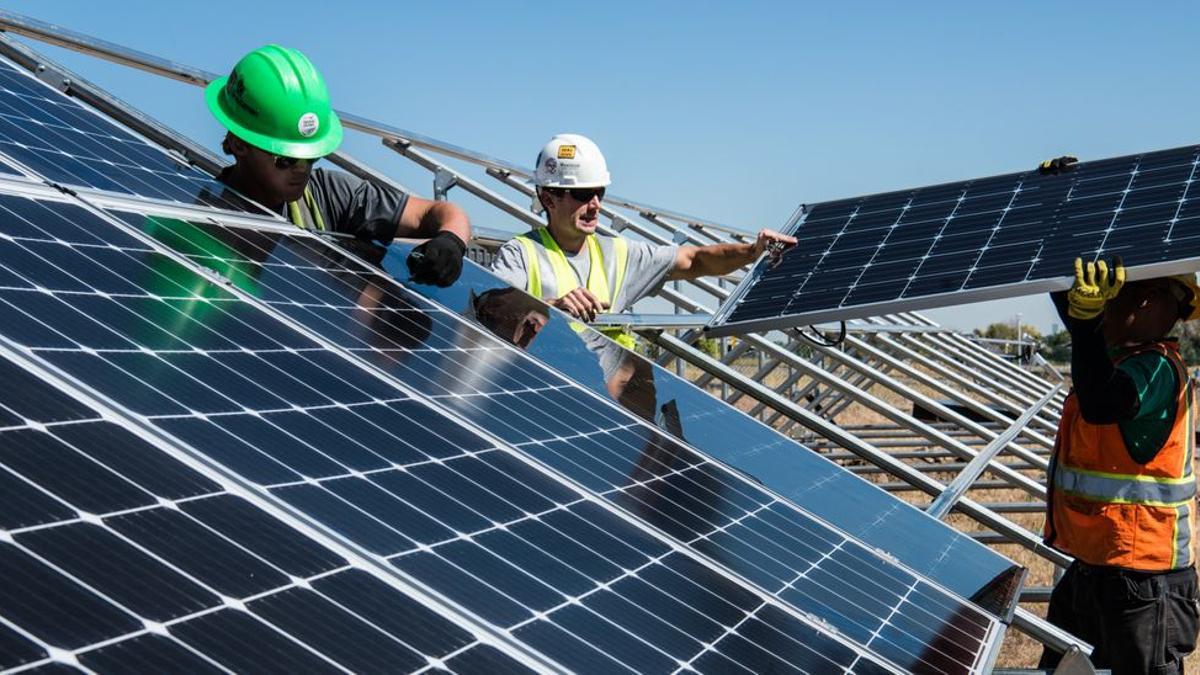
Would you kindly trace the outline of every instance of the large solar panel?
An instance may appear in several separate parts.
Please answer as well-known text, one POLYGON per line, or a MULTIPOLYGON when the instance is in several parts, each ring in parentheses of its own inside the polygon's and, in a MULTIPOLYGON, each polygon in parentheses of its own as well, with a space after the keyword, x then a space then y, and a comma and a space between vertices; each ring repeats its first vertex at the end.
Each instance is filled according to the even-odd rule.
POLYGON ((1073 259, 1079 255, 1088 260, 1121 256, 1133 279, 1200 270, 1200 199, 1190 191, 1200 159, 1200 145, 1081 163, 1069 173, 1043 176, 1031 171, 803 206, 785 229, 800 241, 776 266, 760 261, 714 318, 710 328, 714 334, 754 331, 1069 288, 1073 259))
MULTIPOLYGON (((31 659, 108 671, 141 660, 149 669, 199 669, 199 663, 236 670, 429 669, 494 672, 521 668, 505 654, 520 654, 553 668, 655 671, 978 671, 990 663, 1002 631, 997 617, 676 440, 307 234, 184 222, 161 216, 146 202, 109 211, 132 228, 124 230, 70 199, 13 183, 0 197, 0 338, 126 419, 122 425, 101 417, 71 442, 56 431, 56 442, 155 497, 145 510, 183 511, 254 555, 250 541, 289 551, 270 536, 238 531, 253 524, 291 538, 306 528, 380 568, 355 569, 357 600, 388 600, 388 607, 351 606, 324 587, 337 571, 289 572, 284 588, 241 597, 220 592, 209 560, 191 550, 187 565, 111 523, 136 514, 141 505, 67 515, 31 526, 0 527, 0 538, 81 587, 69 587, 43 569, 19 567, 6 587, 19 611, 0 603, 0 639, 31 659), (92 455, 110 446, 128 454, 142 448, 126 438, 105 439, 111 427, 142 440, 144 446, 218 486, 213 494, 162 496, 135 479, 157 461, 92 455), (76 624, 94 621, 99 642, 37 635, 65 621, 21 594, 77 593, 76 624), (294 525, 267 516, 221 513, 230 532, 187 510, 208 497, 230 497, 229 484, 294 525), (430 642, 391 627, 402 601, 434 618, 415 621, 430 642), (100 599, 124 611, 145 628, 127 637, 118 618, 90 605, 100 599), (445 611, 440 615, 397 588, 417 588, 445 611), (113 658, 88 665, 77 656, 105 651, 113 658), (485 646, 476 626, 507 649, 485 646), (256 653, 285 654, 265 665, 256 653), (97 547, 106 555, 83 561, 97 547)), ((62 185, 230 210, 244 205, 207 178, 5 63, 0 66, 0 148, 20 174, 62 185)), ((72 503, 54 490, 63 473, 19 451, 4 469, 26 487, 72 503)), ((17 418, 18 447, 46 432, 46 423, 17 418)), ((83 494, 107 484, 104 472, 69 484, 83 494)))
MULTIPOLYGON (((408 289, 475 318, 495 333, 520 344, 530 356, 606 397, 611 395, 603 366, 614 359, 633 374, 620 397, 625 404, 706 454, 748 474, 752 478, 819 517, 1000 616, 1007 617, 1015 605, 1025 570, 1006 558, 865 481, 679 377, 588 329, 581 331, 556 312, 476 265, 467 265, 457 283, 447 288, 407 283, 408 289), (527 322, 533 320, 538 331, 530 334, 527 322)), ((382 265, 401 281, 408 281, 407 255, 413 245, 396 241, 390 246, 382 265)), ((382 255, 377 251, 362 255, 382 255)))
MULTIPOLYGON (((220 183, 193 168, 174 159, 161 150, 81 105, 5 60, 0 60, 0 152, 48 181, 66 186, 89 188, 184 204, 196 204, 232 210, 260 210, 224 188, 220 183)), ((17 173, 6 164, 0 163, 0 173, 17 173)))
MULTIPOLYGON (((355 354, 475 426, 587 488, 767 592, 783 605, 815 615, 842 634, 906 668, 964 670, 980 664, 996 629, 996 619, 883 558, 751 482, 707 460, 603 399, 542 367, 523 354, 303 234, 251 230, 123 213, 120 217, 241 286, 243 290, 333 344, 355 354)), ((442 564, 389 547, 383 534, 377 543, 405 569, 432 584, 449 581, 445 590, 459 601, 501 623, 519 618, 519 602, 511 615, 442 564)), ((371 513, 373 496, 347 491, 342 497, 371 513)), ((488 564, 475 561, 472 574, 497 574, 488 564)), ((396 428, 396 422, 375 421, 381 429, 396 428)), ((545 646, 563 642, 554 631, 545 646)), ((527 597, 532 592, 527 583, 518 586, 527 597)), ((529 486, 529 477, 521 475, 516 482, 529 486)))
POLYGON ((484 643, 460 621, 436 611, 230 491, 217 480, 175 458, 139 433, 52 387, 5 358, 0 362, 0 477, 0 670, 74 666, 92 671, 191 672, 304 672, 420 670, 440 663, 451 669, 527 672, 514 658, 484 643))
MULTIPOLYGON (((290 506, 297 516, 423 585, 514 640, 572 669, 619 668, 664 672, 675 668, 826 671, 934 667, 964 673, 985 664, 999 628, 983 613, 842 537, 817 556, 794 551, 791 558, 809 562, 774 596, 669 537, 637 525, 598 498, 550 476, 506 445, 472 430, 273 318, 242 298, 109 224, 90 222, 91 231, 63 229, 80 207, 54 200, 4 196, 0 264, 11 275, 0 287, 5 319, 0 333, 34 357, 257 488, 261 497, 290 506), (825 595, 842 613, 812 611, 812 620, 792 604, 834 572, 859 585, 825 589, 857 593, 856 602, 825 595), (853 636, 828 628, 841 623, 853 636)), ((254 250, 236 242, 208 259, 233 284, 269 302, 285 280, 314 282, 313 254, 324 253, 315 240, 282 238, 277 269, 232 254, 254 250)), ((341 310, 350 287, 377 300, 376 317, 397 328, 424 315, 438 324, 450 317, 401 307, 400 287, 365 284, 370 275, 340 267, 327 273, 347 283, 312 287, 340 295, 340 305, 313 303, 314 310, 341 310)), ((201 245, 204 231, 158 218, 139 222, 165 240, 201 245)), ((773 536, 810 537, 785 511, 770 522, 773 536)))

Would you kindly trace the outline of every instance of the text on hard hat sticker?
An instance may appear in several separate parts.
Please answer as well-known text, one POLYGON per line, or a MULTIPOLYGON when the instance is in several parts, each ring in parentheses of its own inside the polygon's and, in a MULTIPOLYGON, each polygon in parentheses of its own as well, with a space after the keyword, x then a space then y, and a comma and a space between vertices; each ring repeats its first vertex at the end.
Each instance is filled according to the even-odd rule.
POLYGON ((576 155, 576 145, 562 145, 558 148, 557 155, 558 159, 574 159, 576 155))
POLYGON ((311 137, 318 131, 319 125, 319 119, 315 113, 310 112, 300 116, 298 123, 298 130, 301 135, 305 137, 311 137))

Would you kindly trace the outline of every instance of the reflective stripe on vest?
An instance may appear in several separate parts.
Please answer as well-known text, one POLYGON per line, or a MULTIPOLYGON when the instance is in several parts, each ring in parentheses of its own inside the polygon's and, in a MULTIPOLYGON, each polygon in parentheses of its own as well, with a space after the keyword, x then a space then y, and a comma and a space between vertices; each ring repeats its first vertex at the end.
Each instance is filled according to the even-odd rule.
POLYGON ((303 229, 319 231, 325 231, 326 229, 322 214, 316 203, 315 198, 310 187, 306 185, 302 199, 305 205, 301 206, 301 199, 287 203, 288 217, 293 224, 303 229))
MULTIPOLYGON (((526 291, 538 298, 546 298, 542 281, 537 242, 542 244, 541 250, 546 254, 554 274, 554 297, 561 297, 579 286, 577 276, 562 250, 546 228, 539 228, 528 234, 515 237, 525 253, 527 278, 526 291), (531 240, 535 233, 539 242, 531 240)), ((624 282, 628 261, 628 242, 619 236, 611 238, 614 262, 614 282, 610 285, 606 261, 598 238, 594 235, 589 235, 586 240, 589 259, 589 268, 586 288, 601 302, 611 305, 619 296, 624 282)), ((605 328, 600 331, 626 348, 633 349, 636 345, 636 340, 631 332, 620 328, 605 328)), ((583 326, 572 321, 572 328, 577 332, 582 332, 583 326)))
POLYGON ((1158 453, 1145 464, 1137 464, 1130 455, 1118 424, 1091 424, 1082 418, 1076 393, 1072 392, 1065 402, 1050 468, 1050 491, 1045 533, 1047 543, 1087 563, 1149 571, 1161 571, 1189 566, 1193 563, 1192 545, 1195 514, 1196 478, 1191 466, 1194 455, 1195 415, 1191 382, 1175 343, 1164 341, 1140 346, 1120 356, 1117 362, 1139 353, 1158 352, 1171 363, 1179 383, 1171 429, 1158 453))
POLYGON ((1109 474, 1073 468, 1059 464, 1055 472, 1054 481, 1056 486, 1075 495, 1106 503, 1141 504, 1156 506, 1177 506, 1188 502, 1196 496, 1196 482, 1191 476, 1175 479, 1136 475, 1109 474))

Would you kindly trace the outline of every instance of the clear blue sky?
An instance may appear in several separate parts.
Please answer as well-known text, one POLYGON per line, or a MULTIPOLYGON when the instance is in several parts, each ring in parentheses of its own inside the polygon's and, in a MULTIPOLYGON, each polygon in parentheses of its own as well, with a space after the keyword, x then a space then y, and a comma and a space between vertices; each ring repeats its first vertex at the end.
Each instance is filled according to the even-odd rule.
MULTIPOLYGON (((1200 26, 1200 3, 912 3, 620 2, 593 3, 475 2, 409 3, 273 1, 137 2, 9 0, 8 9, 197 67, 224 73, 242 53, 270 41, 303 49, 326 75, 336 106, 528 166, 542 143, 556 131, 582 132, 596 140, 607 155, 616 193, 750 229, 781 226, 797 204, 1016 170, 1067 151, 1086 159, 1196 143, 1200 106, 1195 40, 1200 26)), ((46 52, 199 141, 215 146, 222 131, 208 116, 198 89, 46 48, 46 52)), ((931 313, 948 325, 968 327, 1021 314, 1045 330, 1053 320, 1047 300, 1032 298, 931 313)), ((429 177, 365 137, 348 140, 348 150, 420 191, 429 192, 429 177)), ((514 227, 477 203, 467 205, 478 225, 514 227)))

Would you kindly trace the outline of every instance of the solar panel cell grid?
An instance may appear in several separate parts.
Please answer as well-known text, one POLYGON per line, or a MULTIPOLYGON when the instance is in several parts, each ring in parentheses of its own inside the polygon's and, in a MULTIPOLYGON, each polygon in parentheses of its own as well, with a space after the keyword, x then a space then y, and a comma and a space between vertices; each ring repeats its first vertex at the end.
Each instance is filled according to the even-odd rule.
POLYGON ((1083 163, 1067 174, 1052 177, 1026 172, 808 206, 792 229, 801 243, 773 270, 759 264, 746 288, 719 315, 718 324, 740 325, 742 330, 792 325, 819 320, 868 316, 874 313, 934 306, 951 301, 1018 295, 1064 285, 1076 255, 1091 259, 1121 255, 1129 268, 1186 264, 1200 256, 1200 231, 1195 226, 1197 200, 1188 194, 1198 166, 1198 147, 1189 147, 1083 163))
POLYGON ((108 421, 8 361, 0 359, 0 377, 8 384, 0 400, 23 411, 0 427, 0 485, 5 487, 0 527, 0 669, 39 666, 39 670, 75 664, 101 672, 146 668, 159 671, 214 672, 232 670, 419 670, 444 657, 463 657, 462 663, 492 663, 509 673, 524 670, 513 659, 479 643, 471 634, 375 578, 179 462, 125 428, 108 421))
MULTIPOLYGON (((698 583, 694 560, 536 471, 457 424, 439 419, 434 409, 417 406, 401 392, 227 294, 199 275, 175 268, 165 274, 154 254, 141 247, 121 251, 132 263, 121 276, 141 288, 141 301, 168 302, 173 315, 156 317, 185 348, 153 351, 129 338, 151 321, 126 302, 104 328, 74 306, 82 297, 110 301, 135 299, 81 291, 26 291, 0 288, 0 298, 41 296, 49 300, 28 316, 58 337, 48 346, 25 343, 36 354, 143 416, 151 424, 178 435, 200 451, 258 481, 264 493, 287 502, 365 551, 391 562, 521 640, 587 625, 607 635, 604 650, 590 643, 590 635, 573 636, 592 650, 589 656, 557 639, 543 645, 554 660, 593 658, 616 667, 641 667, 621 660, 654 652, 661 663, 681 664, 624 627, 631 619, 588 609, 587 616, 563 623, 605 582, 659 570, 678 585, 671 597, 682 606, 702 609, 713 602, 729 604, 728 593, 753 594, 742 583, 703 567, 721 583, 698 583), (260 362, 253 384, 288 404, 280 409, 246 409, 224 394, 226 380, 242 376, 232 363, 224 368, 177 368, 168 359, 199 354, 187 341, 191 334, 237 336, 239 325, 247 339, 229 351, 260 362), (568 569, 588 568, 570 555, 609 567, 611 577, 591 578, 587 592, 563 576, 543 578, 516 567, 487 548, 487 532, 517 533, 522 545, 543 551, 568 569), (423 440, 410 464, 357 469, 354 462, 380 462, 372 448, 359 447, 311 413, 333 408, 371 433, 394 435, 391 445, 403 447, 413 426, 429 428, 442 442, 423 440), (546 542, 574 542, 574 548, 545 549, 546 542), (297 405, 294 389, 312 405, 297 405), (445 451, 446 459, 424 453, 427 444, 435 454, 445 451)), ((246 625, 243 615, 219 610, 180 630, 186 639, 243 670, 248 649, 209 638, 232 631, 262 644, 275 644, 272 635, 256 636, 258 625, 246 625)), ((809 644, 785 636, 771 645, 751 646, 780 667, 800 654, 830 663, 809 644)), ((723 624, 712 642, 696 642, 696 658, 706 650, 724 651, 747 640, 731 626, 723 624)), ((294 668, 315 665, 307 650, 286 663, 294 668)), ((805 634, 804 623, 792 615, 785 623, 796 636, 805 634)), ((60 241, 56 244, 88 257, 88 247, 60 241)), ((47 276, 41 269, 27 269, 26 281, 47 276)), ((860 649, 850 648, 856 664, 869 659, 860 649)), ((740 621, 752 620, 754 612, 743 609, 740 621)), ((667 626, 675 625, 673 616, 657 616, 667 626)), ((203 355, 221 360, 219 348, 203 355)))
MULTIPOLYGON (((986 628, 990 622, 983 613, 961 606, 961 616, 904 604, 903 597, 924 584, 911 575, 880 588, 892 601, 871 611, 845 612, 840 600, 860 578, 829 575, 833 587, 819 587, 806 579, 807 571, 826 560, 821 547, 849 545, 844 536, 826 542, 804 528, 829 533, 793 509, 743 483, 678 444, 660 436, 555 375, 515 360, 511 351, 455 321, 421 299, 401 291, 317 244, 280 235, 158 220, 148 227, 144 217, 130 214, 125 220, 154 231, 177 230, 168 241, 197 241, 195 234, 181 235, 182 228, 199 228, 221 243, 206 247, 209 251, 238 252, 236 260, 210 255, 197 258, 239 267, 262 266, 254 276, 259 297, 332 342, 357 353, 466 418, 611 499, 615 503, 777 595, 788 591, 841 631, 855 635, 897 663, 927 664, 931 657, 911 650, 910 642, 881 630, 894 609, 922 614, 913 625, 930 624, 978 650, 980 635, 953 627, 952 622, 965 620, 986 628), (419 335, 403 331, 390 335, 374 329, 389 312, 412 313, 418 308, 456 349, 427 349, 419 335), (326 310, 320 320, 311 320, 314 306, 326 310), (812 551, 807 557, 795 554, 797 549, 812 551)), ((419 553, 401 559, 407 570, 435 585, 441 581, 465 603, 484 596, 472 579, 494 569, 496 561, 470 567, 475 558, 453 559, 459 568, 472 568, 472 575, 452 574, 437 557, 419 553)), ((403 542, 365 521, 352 525, 352 511, 328 500, 319 490, 295 489, 288 494, 332 521, 345 522, 363 542, 383 554, 402 552, 403 542)), ((536 583, 524 582, 507 593, 529 596, 512 602, 489 602, 475 609, 501 625, 519 618, 521 606, 536 606, 536 583)), ((499 511, 489 498, 472 506, 497 522, 520 514, 499 511)), ((472 493, 463 486, 449 484, 443 491, 460 499, 472 493)), ((943 595, 940 602, 953 606, 962 604, 943 595)), ((925 589, 931 599, 940 593, 925 589)), ((970 658, 957 666, 970 667, 970 658)))
MULTIPOLYGON (((239 197, 224 190, 219 183, 192 168, 175 161, 163 152, 107 120, 84 109, 75 101, 43 84, 6 62, 0 60, 0 151, 45 178, 56 183, 97 189, 186 204, 199 204, 233 210, 257 210, 239 197)), ((0 164, 0 172, 15 173, 13 169, 0 164)))

